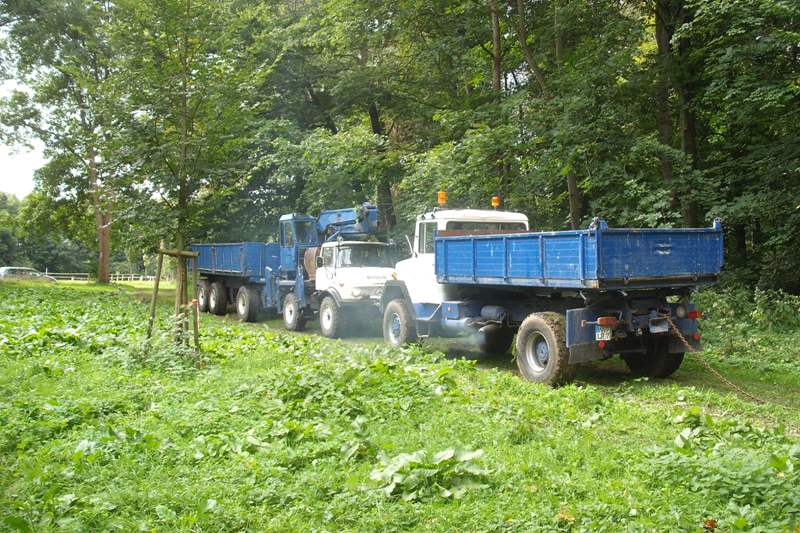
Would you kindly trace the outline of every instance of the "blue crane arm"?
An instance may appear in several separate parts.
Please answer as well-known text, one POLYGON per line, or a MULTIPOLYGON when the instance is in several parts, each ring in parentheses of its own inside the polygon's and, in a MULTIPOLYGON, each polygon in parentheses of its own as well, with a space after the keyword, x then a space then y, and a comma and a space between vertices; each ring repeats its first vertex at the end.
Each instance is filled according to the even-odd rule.
POLYGON ((323 236, 323 240, 334 240, 339 237, 356 238, 377 234, 379 226, 378 221, 378 208, 368 201, 358 207, 322 211, 317 219, 318 231, 323 236))

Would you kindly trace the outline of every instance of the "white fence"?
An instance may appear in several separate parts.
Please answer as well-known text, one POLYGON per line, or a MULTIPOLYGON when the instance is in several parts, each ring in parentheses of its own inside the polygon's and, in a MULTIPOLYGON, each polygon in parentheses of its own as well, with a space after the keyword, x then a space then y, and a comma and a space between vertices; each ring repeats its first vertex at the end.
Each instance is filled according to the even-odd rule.
POLYGON ((91 278, 89 273, 66 273, 52 272, 46 271, 45 274, 59 280, 83 281, 87 281, 91 278))
MULTIPOLYGON (((110 282, 130 282, 134 281, 147 282, 154 282, 155 276, 151 275, 135 274, 111 273, 110 276, 110 282)), ((95 278, 95 274, 85 273, 52 272, 46 271, 46 275, 50 276, 58 280, 79 281, 88 281, 95 278)), ((162 281, 169 279, 163 276, 162 275, 162 281)))
MULTIPOLYGON (((146 281, 151 282, 155 280, 155 276, 151 275, 133 274, 125 274, 115 273, 110 275, 110 282, 121 282, 142 281, 146 281)), ((162 275, 162 280, 164 279, 162 275)))

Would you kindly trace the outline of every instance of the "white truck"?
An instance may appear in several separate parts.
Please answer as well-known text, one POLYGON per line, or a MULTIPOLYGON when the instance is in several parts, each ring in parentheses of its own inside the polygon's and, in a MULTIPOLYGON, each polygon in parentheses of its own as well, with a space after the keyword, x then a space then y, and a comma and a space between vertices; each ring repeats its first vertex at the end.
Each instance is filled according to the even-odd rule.
MULTIPOLYGON (((394 272, 392 247, 386 243, 366 241, 337 241, 323 243, 320 247, 307 249, 305 263, 309 278, 314 283, 314 291, 310 296, 313 303, 318 302, 320 328, 323 335, 330 338, 342 337, 348 325, 353 325, 360 321, 380 320, 380 300, 384 285, 394 272), (313 256, 313 267, 310 261, 313 256)), ((301 311, 292 305, 285 305, 283 312, 284 321, 288 329, 297 330, 297 320, 306 320, 301 311)), ((312 303, 312 308, 318 307, 312 303)))
POLYGON ((466 296, 459 287, 438 282, 435 270, 434 238, 438 235, 468 235, 524 232, 528 230, 528 217, 520 213, 492 210, 465 209, 437 209, 417 216, 411 257, 397 263, 395 269, 382 297, 382 306, 384 310, 383 331, 385 340, 390 344, 399 345, 432 335, 445 336, 456 336, 475 332, 478 349, 486 353, 503 353, 508 350, 513 339, 513 331, 503 327, 480 328, 473 331, 465 327, 464 321, 453 323, 439 320, 442 306, 446 301, 463 300, 466 296))

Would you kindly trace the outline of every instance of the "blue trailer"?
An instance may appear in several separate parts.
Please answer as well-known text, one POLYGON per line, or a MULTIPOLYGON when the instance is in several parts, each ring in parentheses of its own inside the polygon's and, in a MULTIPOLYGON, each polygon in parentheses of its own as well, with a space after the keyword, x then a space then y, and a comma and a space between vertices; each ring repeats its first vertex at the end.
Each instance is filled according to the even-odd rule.
POLYGON ((212 243, 192 244, 190 248, 198 253, 197 268, 201 277, 198 288, 198 304, 201 311, 209 311, 219 315, 226 314, 229 303, 235 303, 236 312, 242 321, 255 321, 261 311, 282 314, 287 328, 299 331, 318 310, 324 295, 315 290, 313 272, 317 265, 317 252, 328 243, 339 242, 344 238, 359 239, 375 235, 379 232, 378 211, 374 205, 366 203, 358 207, 324 211, 316 218, 305 214, 293 213, 281 216, 279 220, 279 238, 277 243, 248 242, 234 243, 212 243))
POLYGON ((512 224, 507 213, 487 211, 480 217, 465 210, 444 210, 423 214, 418 220, 413 257, 397 265, 397 279, 388 282, 383 296, 384 336, 389 343, 400 344, 422 337, 472 334, 484 353, 506 353, 516 338, 517 363, 522 374, 532 381, 554 384, 569 380, 576 364, 620 354, 633 372, 654 377, 667 377, 679 368, 688 347, 700 349, 697 319, 700 315, 689 298, 695 288, 717 282, 723 262, 723 231, 718 220, 709 228, 674 228, 642 229, 612 228, 598 218, 585 230, 534 233, 512 224), (426 247, 426 233, 433 233, 433 247, 426 247), (434 277, 434 286, 425 280, 434 277))

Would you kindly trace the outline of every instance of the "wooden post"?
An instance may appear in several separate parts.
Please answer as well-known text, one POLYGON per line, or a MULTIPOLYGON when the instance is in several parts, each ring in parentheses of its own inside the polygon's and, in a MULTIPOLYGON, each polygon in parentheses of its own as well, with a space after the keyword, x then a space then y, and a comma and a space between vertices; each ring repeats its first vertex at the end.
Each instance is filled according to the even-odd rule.
POLYGON ((195 347, 198 352, 201 352, 199 336, 200 317, 198 293, 199 275, 197 264, 197 258, 196 256, 191 259, 193 267, 194 295, 193 305, 194 309, 194 335, 195 347))
POLYGON ((189 326, 190 314, 191 312, 188 306, 190 305, 188 296, 189 294, 189 281, 188 268, 190 260, 189 258, 184 256, 181 260, 183 271, 184 282, 182 299, 184 307, 183 322, 183 329, 186 336, 186 345, 189 346, 189 326))
MULTIPOLYGON (((153 298, 151 303, 150 314, 147 331, 147 340, 151 338, 153 325, 155 317, 157 299, 160 279, 163 268, 163 259, 165 255, 177 258, 178 261, 175 280, 176 286, 175 319, 176 317, 175 341, 179 343, 186 332, 185 343, 190 344, 188 338, 190 314, 188 299, 188 279, 187 264, 189 260, 194 260, 194 277, 197 281, 196 259, 199 254, 195 252, 176 250, 159 249, 157 272, 154 281, 153 298)), ((195 343, 199 350, 199 313, 195 311, 197 317, 192 320, 196 323, 195 343)))
POLYGON ((200 352, 199 329, 199 308, 197 300, 193 300, 191 305, 193 309, 193 330, 194 342, 196 351, 200 352))
POLYGON ((192 258, 193 270, 193 284, 194 282, 193 297, 194 299, 198 300, 199 292, 199 273, 197 265, 197 256, 192 258))
POLYGON ((147 331, 146 339, 148 340, 151 338, 153 325, 154 323, 156 308, 159 286, 163 263, 163 255, 159 250, 156 274, 154 281, 153 293, 150 310, 150 314, 147 331))

